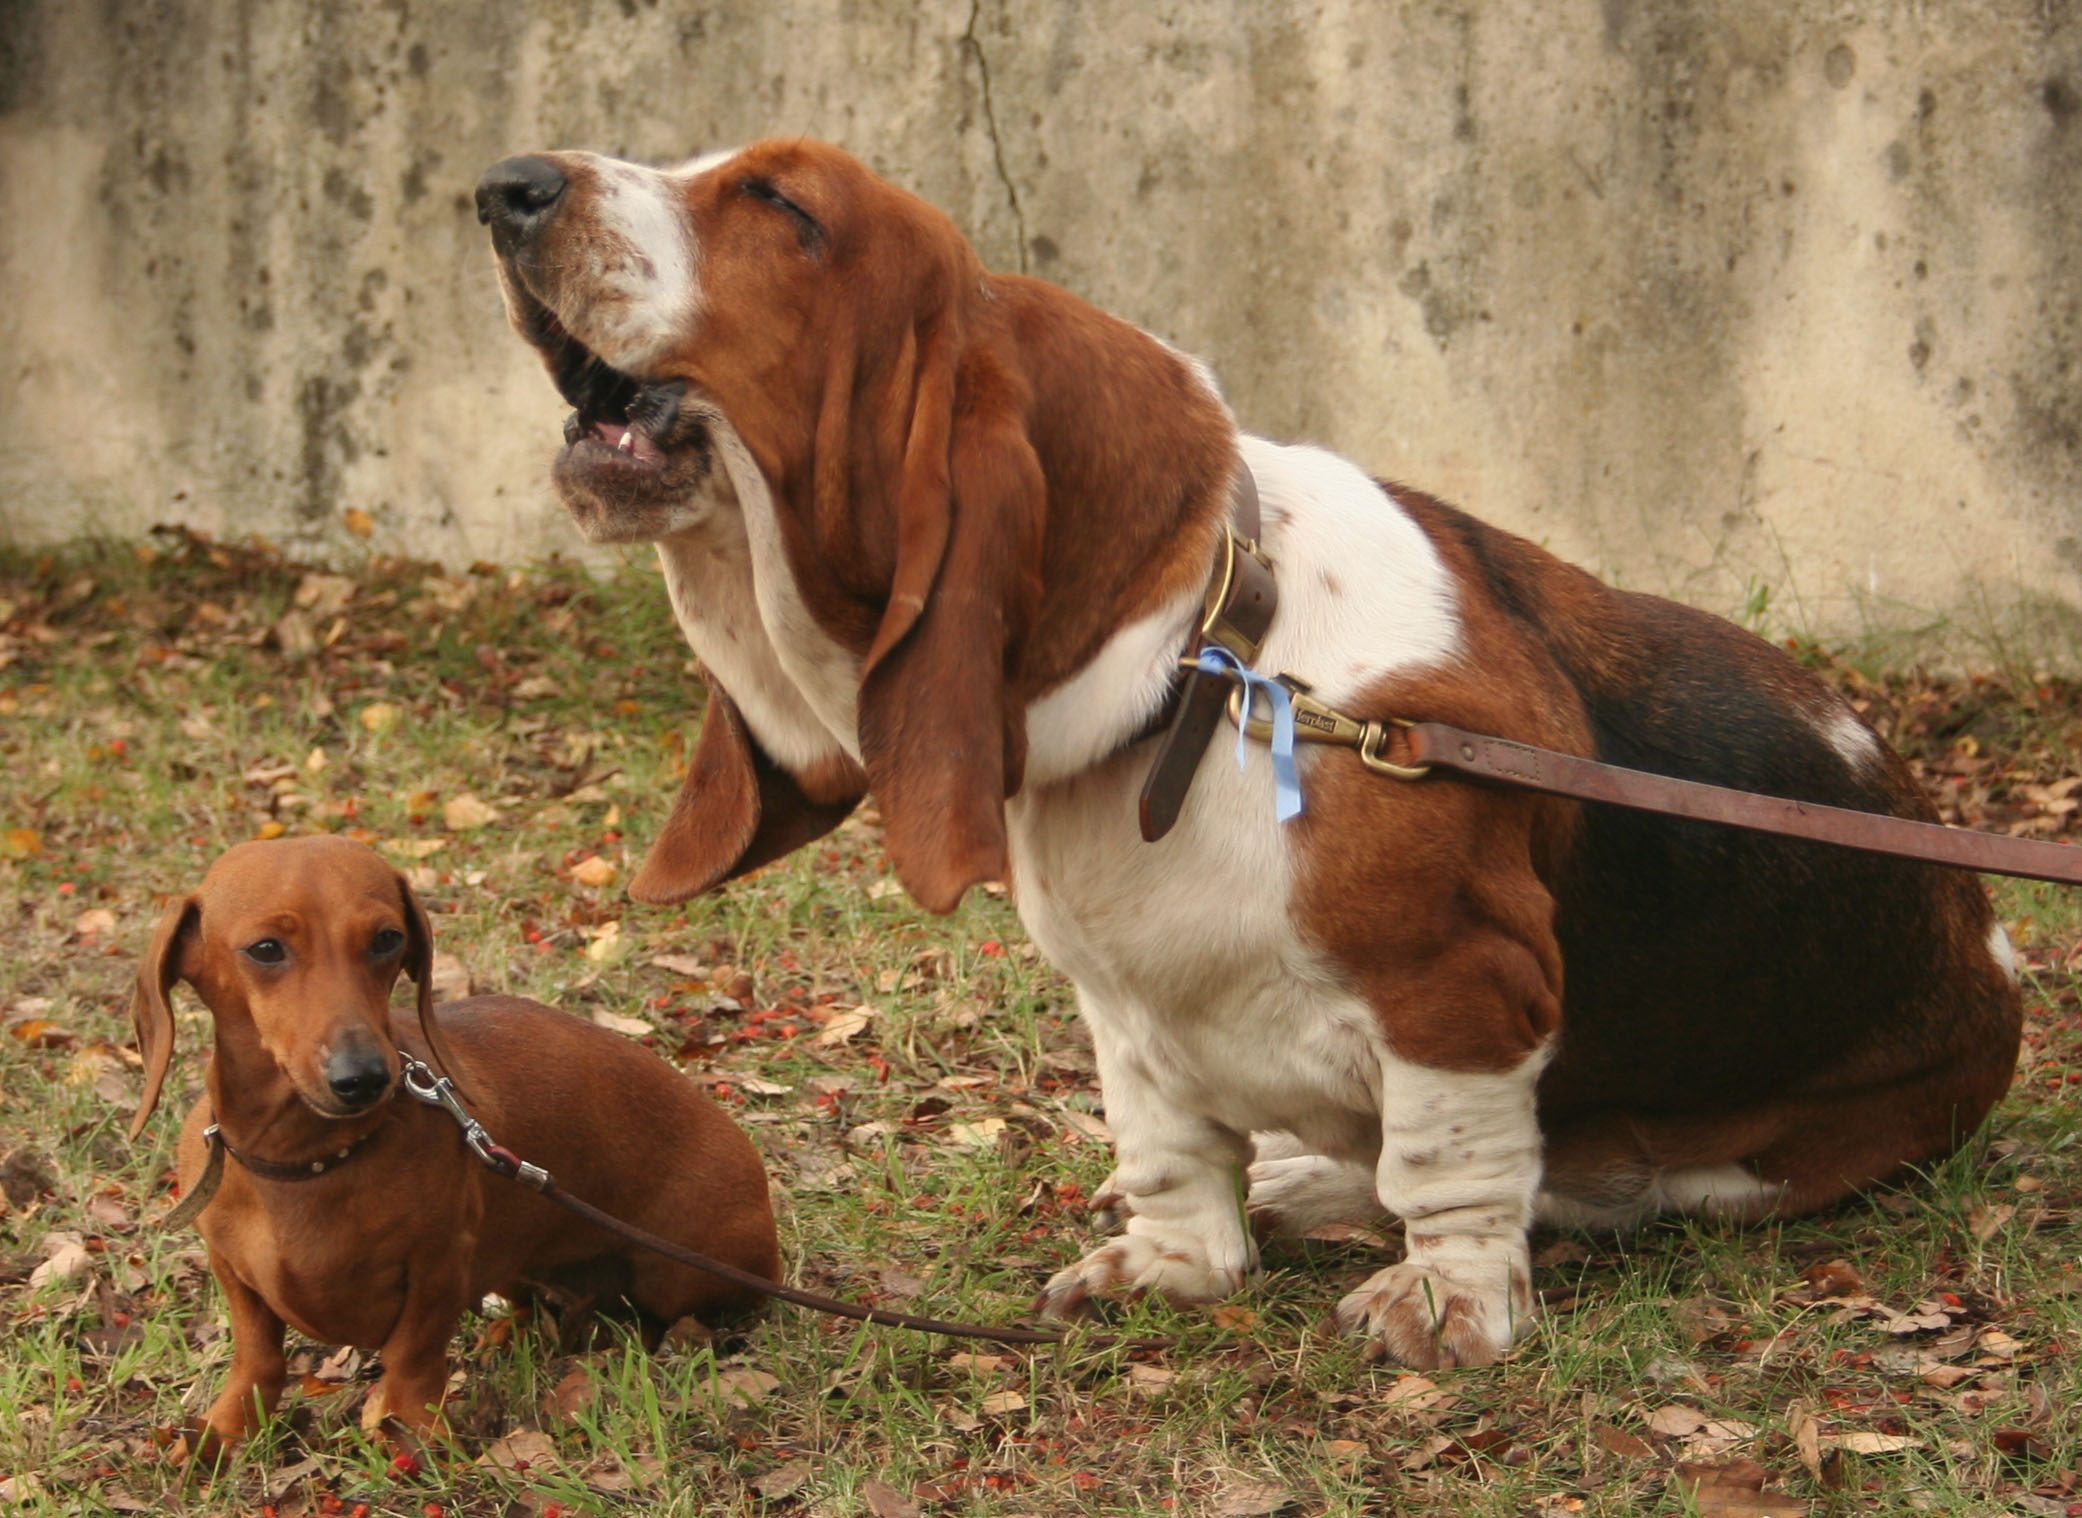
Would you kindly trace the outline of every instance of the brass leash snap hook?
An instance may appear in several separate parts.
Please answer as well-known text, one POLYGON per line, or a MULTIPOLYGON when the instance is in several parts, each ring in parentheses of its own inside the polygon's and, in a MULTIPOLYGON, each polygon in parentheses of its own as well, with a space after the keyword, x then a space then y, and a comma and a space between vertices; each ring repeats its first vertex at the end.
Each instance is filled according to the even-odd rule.
POLYGON ((1358 744, 1359 758, 1369 769, 1398 779, 1413 780, 1425 777, 1433 767, 1429 764, 1405 765, 1386 759, 1385 750, 1391 725, 1407 730, 1415 724, 1406 719, 1395 718, 1386 723, 1374 719, 1367 722, 1358 744))

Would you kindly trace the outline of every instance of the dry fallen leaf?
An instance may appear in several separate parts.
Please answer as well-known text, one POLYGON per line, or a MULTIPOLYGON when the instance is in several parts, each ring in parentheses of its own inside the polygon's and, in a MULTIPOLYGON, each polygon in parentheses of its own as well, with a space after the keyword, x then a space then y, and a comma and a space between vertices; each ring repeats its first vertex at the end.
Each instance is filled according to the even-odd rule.
POLYGON ((990 1416, 1001 1416, 1025 1410, 1029 1404, 1024 1395, 1015 1391, 1007 1391, 984 1397, 978 1405, 983 1413, 990 1416))
POLYGON ((1237 1481, 1226 1487, 1213 1503, 1213 1511, 1221 1518, 1258 1518, 1277 1513, 1294 1504, 1297 1499, 1293 1493, 1279 1486, 1255 1481, 1237 1481))
POLYGON ((1821 1446, 1865 1455, 1891 1453, 1922 1446, 1922 1441, 1910 1436, 1885 1434, 1874 1431, 1852 1431, 1847 1433, 1821 1435, 1819 1441, 1821 1446))
POLYGON ((91 1270, 92 1258, 79 1235, 54 1233, 45 1236, 41 1244, 46 1259, 30 1273, 29 1286, 32 1291, 50 1285, 68 1285, 87 1275, 91 1270))
POLYGON ((280 1503, 299 1484, 312 1476, 320 1474, 324 1468, 323 1463, 314 1456, 271 1473, 266 1482, 265 1489, 269 1501, 280 1503))
POLYGON ((1429 1468, 1441 1454, 1453 1448, 1457 1441, 1447 1435, 1433 1435, 1416 1449, 1405 1455, 1399 1463, 1401 1469, 1408 1471, 1417 1471, 1429 1468))
POLYGON ((341 612, 352 599, 356 589, 356 582, 350 577, 314 572, 304 574, 298 585, 293 598, 295 605, 318 619, 332 617, 341 612))
POLYGON ((383 851, 405 858, 423 859, 447 847, 448 840, 443 838, 387 838, 380 841, 383 851))
POLYGON ((466 967, 457 956, 444 952, 437 952, 432 956, 429 974, 431 993, 437 1001, 457 1000, 470 996, 473 991, 472 979, 466 967))
POLYGON ((2015 1216, 2017 1209, 2014 1204, 1999 1204, 1991 1206, 1975 1208, 1969 1214, 1967 1219, 1969 1230, 1977 1241, 1987 1242, 2015 1216))
POLYGON ((1678 1464, 1675 1474, 1676 1484, 1690 1492, 1699 1518, 1806 1518, 1810 1507, 1805 1501, 1762 1490, 1769 1474, 1752 1460, 1735 1460, 1722 1465, 1678 1464))
POLYGON ((639 1038, 653 1034, 656 1030, 644 1020, 615 1013, 602 1009, 596 1009, 591 1015, 593 1022, 599 1026, 630 1037, 639 1038))
POLYGON ((782 1384, 778 1378, 766 1372, 745 1368, 734 1368, 720 1371, 716 1377, 716 1383, 725 1400, 738 1406, 749 1407, 762 1401, 782 1384))
POLYGON ((1608 1424, 1600 1424, 1593 1427, 1592 1436, 1598 1445, 1609 1452, 1630 1459, 1649 1459, 1654 1457, 1655 1451, 1648 1443, 1630 1432, 1608 1424))
POLYGON ((1788 1425, 1799 1459, 1811 1476, 1819 1479, 1822 1473, 1819 1422, 1811 1410, 1796 1404, 1789 1412, 1788 1425))
POLYGON ((649 964, 655 967, 662 968, 693 980, 706 980, 710 973, 709 967, 691 956, 671 954, 662 954, 651 957, 649 964))
POLYGON ((596 855, 587 858, 572 867, 571 877, 578 885, 594 888, 601 888, 613 883, 618 873, 614 864, 596 855))
POLYGON ((1413 1410, 1425 1410, 1451 1400, 1450 1394, 1441 1392, 1435 1383, 1420 1375, 1401 1375, 1374 1399, 1381 1406, 1398 1406, 1413 1410))
POLYGON ((342 521, 347 531, 356 537, 366 540, 372 536, 375 526, 375 520, 369 512, 360 508, 350 507, 342 510, 342 521))
POLYGON ((82 913, 75 921, 73 931, 76 936, 83 940, 115 931, 117 921, 113 912, 104 908, 92 908, 82 913))
POLYGON ((318 647, 317 633, 309 617, 300 610, 291 608, 273 626, 272 631, 277 647, 286 658, 296 660, 309 657, 318 647))
POLYGON ((600 1394, 588 1368, 582 1365, 571 1370, 542 1398, 541 1409, 544 1419, 553 1422, 569 1422, 581 1411, 590 1408, 600 1394))
POLYGON ((621 924, 618 920, 600 924, 595 930, 584 952, 588 961, 596 964, 608 962, 618 957, 627 946, 622 936, 621 924))
POLYGON ((832 1047, 844 1043, 866 1029, 871 1019, 872 1009, 860 1008, 834 1015, 812 1042, 820 1047, 832 1047))
POLYGON ((791 1495, 807 1482, 812 1473, 812 1463, 806 1459, 793 1459, 752 1480, 749 1484, 754 1493, 768 1501, 777 1501, 791 1495))
POLYGON ((861 1485, 861 1495, 872 1518, 919 1518, 920 1508, 887 1483, 877 1478, 869 1478, 861 1485))
POLYGON ((1645 1421, 1651 1431, 1668 1437, 1685 1438, 1697 1433, 1705 1427, 1708 1420, 1698 1409, 1684 1404, 1670 1404, 1656 1409, 1648 1415, 1645 1421))
POLYGON ((403 714, 401 708, 395 704, 386 702, 373 702, 361 708, 358 720, 365 731, 379 735, 389 732, 396 727, 403 714))
POLYGON ((2015 1357, 2023 1347, 2022 1342, 2000 1329, 1988 1328, 1981 1332, 1976 1347, 1984 1355, 1992 1356, 2000 1360, 2007 1360, 2015 1357))
POLYGON ((1115 1136, 1109 1125, 1102 1119, 1090 1113, 1074 1109, 1063 1110, 1062 1116, 1072 1130, 1105 1145, 1114 1144, 1115 1136))
POLYGON ((558 1464, 555 1441, 547 1434, 538 1430, 521 1430, 492 1441, 478 1458, 476 1464, 513 1470, 552 1467, 558 1464))
POLYGON ((499 821, 499 811, 473 793, 465 792, 450 799, 443 807, 444 825, 451 831, 464 831, 483 827, 499 821))

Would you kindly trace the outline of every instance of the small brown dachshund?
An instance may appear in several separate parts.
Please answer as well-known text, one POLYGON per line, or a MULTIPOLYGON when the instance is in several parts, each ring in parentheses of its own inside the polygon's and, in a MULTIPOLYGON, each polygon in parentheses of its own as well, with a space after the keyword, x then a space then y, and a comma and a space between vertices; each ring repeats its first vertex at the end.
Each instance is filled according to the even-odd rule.
POLYGON ((399 1095, 401 1052, 445 1071, 494 1140, 555 1175, 560 1187, 631 1223, 746 1270, 778 1279, 778 1250, 766 1177, 749 1139, 675 1068, 617 1035, 532 1001, 483 996, 432 1007, 430 925, 407 882, 366 846, 339 838, 314 837, 237 845, 217 860, 195 892, 169 906, 140 969, 133 1010, 147 1081, 130 1136, 141 1133, 166 1078, 175 1035, 168 997, 176 980, 188 982, 215 1018, 205 1097, 189 1112, 179 1142, 183 1194, 198 1187, 220 1141, 221 1183, 197 1220, 230 1307, 235 1344, 228 1382, 207 1413, 206 1444, 244 1437, 274 1408, 285 1380, 284 1324, 322 1342, 381 1350, 383 1372, 362 1417, 410 1443, 439 1425, 447 1380, 446 1349, 463 1312, 492 1290, 522 1302, 535 1294, 633 1305, 650 1344, 677 1317, 726 1315, 753 1303, 745 1290, 627 1245, 486 1168, 466 1150, 460 1125, 443 1110, 399 1095), (417 1028, 391 1014, 390 994, 402 969, 418 983, 417 1028))

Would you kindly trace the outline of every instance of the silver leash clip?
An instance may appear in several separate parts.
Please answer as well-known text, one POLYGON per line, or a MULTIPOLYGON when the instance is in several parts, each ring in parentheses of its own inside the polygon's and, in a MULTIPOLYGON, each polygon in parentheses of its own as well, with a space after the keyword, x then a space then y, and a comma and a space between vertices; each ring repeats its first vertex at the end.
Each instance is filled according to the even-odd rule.
POLYGON ((539 1192, 547 1189, 552 1179, 546 1169, 522 1160, 492 1139, 487 1130, 458 1100, 451 1078, 438 1074, 423 1062, 405 1055, 402 1061, 401 1080, 407 1093, 424 1104, 441 1107, 460 1125, 466 1146, 484 1165, 539 1192))

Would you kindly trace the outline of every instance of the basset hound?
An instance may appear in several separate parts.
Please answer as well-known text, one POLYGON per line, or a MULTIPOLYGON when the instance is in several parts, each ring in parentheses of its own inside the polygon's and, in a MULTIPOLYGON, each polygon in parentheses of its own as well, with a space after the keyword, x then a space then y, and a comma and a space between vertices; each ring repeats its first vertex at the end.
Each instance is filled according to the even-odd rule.
POLYGON ((1255 662, 1358 717, 1428 719, 1666 773, 1819 802, 1931 818, 1906 768, 1845 703, 1787 656, 1727 622, 1666 600, 1613 590, 1537 547, 1321 450, 1241 434, 1206 366, 1039 279, 990 273, 947 217, 831 146, 788 139, 656 169, 575 151, 505 159, 478 186, 509 315, 574 407, 554 483, 587 538, 656 543, 676 617, 710 674, 709 711, 680 796, 630 890, 642 902, 681 902, 824 834, 872 791, 902 885, 937 913, 982 881, 1007 880, 1034 943, 1072 982, 1093 1039, 1118 1165, 1101 1197, 1122 1228, 1045 1284, 1043 1305, 1064 1315, 1098 1294, 1153 1290, 1187 1303, 1229 1297, 1257 1268, 1255 1236, 1383 1210, 1405 1223, 1406 1253, 1343 1298, 1340 1320, 1409 1366, 1486 1364, 1504 1353, 1533 1317, 1527 1230, 1535 1219, 1623 1226, 1668 1210, 1742 1219, 1810 1210, 1956 1148, 2008 1086, 2021 1010, 2008 944, 1976 880, 1943 870, 1443 778, 1383 780, 1346 748, 1302 748, 1300 815, 1280 821, 1266 746, 1206 752, 1172 832, 1143 842, 1136 802, 1245 470, 1256 487, 1279 606, 1255 662))

